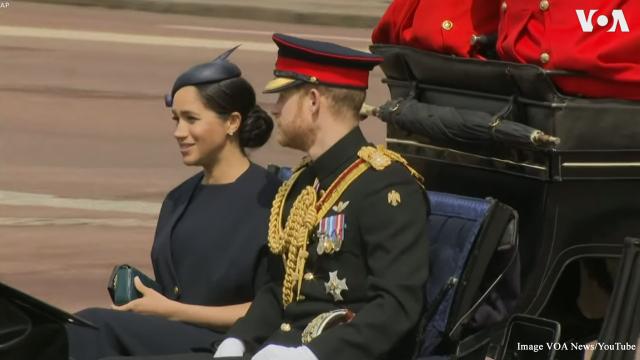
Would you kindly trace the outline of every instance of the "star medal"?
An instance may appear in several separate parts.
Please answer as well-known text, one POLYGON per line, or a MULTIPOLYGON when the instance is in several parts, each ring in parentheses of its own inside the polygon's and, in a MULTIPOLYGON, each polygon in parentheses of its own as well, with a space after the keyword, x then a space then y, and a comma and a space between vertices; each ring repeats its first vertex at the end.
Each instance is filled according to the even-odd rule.
POLYGON ((342 290, 343 291, 349 290, 346 283, 346 278, 342 279, 339 279, 337 274, 338 272, 337 270, 329 273, 330 278, 328 282, 325 282, 325 289, 327 294, 331 295, 336 302, 344 300, 341 294, 342 290))

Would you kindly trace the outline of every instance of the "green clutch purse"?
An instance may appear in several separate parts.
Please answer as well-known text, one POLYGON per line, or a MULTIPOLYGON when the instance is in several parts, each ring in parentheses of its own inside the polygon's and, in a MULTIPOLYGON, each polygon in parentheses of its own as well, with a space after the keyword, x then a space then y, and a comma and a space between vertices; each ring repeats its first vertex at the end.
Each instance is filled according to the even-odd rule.
POLYGON ((160 292, 160 288, 158 284, 136 268, 126 264, 122 264, 114 267, 114 268, 109 279, 107 289, 114 304, 120 306, 128 303, 131 301, 141 297, 143 295, 135 289, 134 279, 137 275, 142 282, 146 286, 160 292))

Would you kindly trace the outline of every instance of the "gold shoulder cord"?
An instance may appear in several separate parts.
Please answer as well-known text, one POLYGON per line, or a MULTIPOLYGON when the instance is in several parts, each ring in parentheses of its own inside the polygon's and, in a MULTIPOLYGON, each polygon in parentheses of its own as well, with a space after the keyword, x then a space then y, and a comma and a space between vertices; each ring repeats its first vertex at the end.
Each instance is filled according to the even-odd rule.
POLYGON ((285 201, 291 189, 308 162, 304 163, 296 169, 292 177, 283 184, 278 191, 272 205, 269 222, 268 239, 268 245, 271 252, 282 256, 286 271, 283 283, 283 291, 282 298, 284 307, 293 302, 293 289, 297 286, 296 302, 300 298, 301 281, 308 253, 307 248, 310 232, 328 212, 350 185, 369 168, 373 167, 377 170, 382 170, 393 161, 401 162, 418 180, 423 179, 420 175, 407 165, 406 161, 398 154, 380 147, 376 148, 368 146, 360 149, 358 153, 359 159, 340 174, 327 190, 322 198, 318 200, 316 190, 311 186, 306 186, 294 201, 283 230, 281 226, 285 201))
POLYGON ((425 180, 423 176, 419 174, 416 170, 411 167, 406 160, 399 154, 393 151, 388 149, 383 145, 378 145, 376 149, 393 160, 398 162, 402 164, 417 181, 420 186, 425 190, 425 186, 424 184, 425 180))
POLYGON ((272 205, 269 223, 268 238, 268 246, 272 253, 282 255, 286 270, 283 286, 283 302, 285 306, 292 302, 293 295, 292 291, 295 280, 293 274, 297 274, 301 263, 300 259, 308 256, 306 249, 307 235, 312 228, 315 220, 315 204, 317 196, 313 187, 309 186, 305 187, 300 195, 296 198, 288 216, 284 229, 281 229, 281 221, 285 200, 293 185, 304 168, 296 170, 293 176, 280 187, 272 205), (304 221, 310 219, 313 221, 304 221))

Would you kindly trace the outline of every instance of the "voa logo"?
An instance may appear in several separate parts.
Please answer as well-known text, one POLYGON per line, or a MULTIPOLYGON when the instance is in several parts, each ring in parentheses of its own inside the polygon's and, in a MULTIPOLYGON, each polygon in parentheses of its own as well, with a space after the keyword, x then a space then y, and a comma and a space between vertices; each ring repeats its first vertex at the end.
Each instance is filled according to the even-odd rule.
MULTIPOLYGON (((608 32, 614 32, 618 31, 625 32, 629 32, 629 28, 623 12, 621 9, 614 9, 609 16, 602 14, 596 17, 596 23, 599 27, 603 28, 611 24, 607 31, 608 32)), ((592 32, 594 28, 593 20, 598 10, 594 9, 590 9, 587 15, 586 10, 576 10, 578 19, 583 32, 592 32)))

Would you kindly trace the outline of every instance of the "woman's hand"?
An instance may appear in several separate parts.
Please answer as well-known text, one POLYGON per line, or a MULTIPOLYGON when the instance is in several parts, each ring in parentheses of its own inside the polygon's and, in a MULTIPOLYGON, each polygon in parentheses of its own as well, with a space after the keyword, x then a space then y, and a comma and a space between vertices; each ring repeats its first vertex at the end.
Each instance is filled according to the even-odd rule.
POLYGON ((112 309, 120 311, 130 311, 141 314, 162 317, 171 320, 189 323, 207 327, 214 329, 228 329, 232 325, 241 317, 245 315, 251 303, 250 302, 234 305, 216 306, 212 306, 185 304, 169 299, 151 288, 144 286, 139 277, 134 277, 134 285, 138 291, 142 294, 142 297, 121 306, 112 305, 112 309))
POLYGON ((177 303, 174 301, 167 298, 153 289, 145 286, 139 278, 135 276, 134 281, 135 288, 142 294, 142 297, 134 300, 124 305, 120 306, 112 305, 112 309, 120 311, 130 311, 146 315, 158 316, 170 319, 174 318, 174 313, 177 303))

